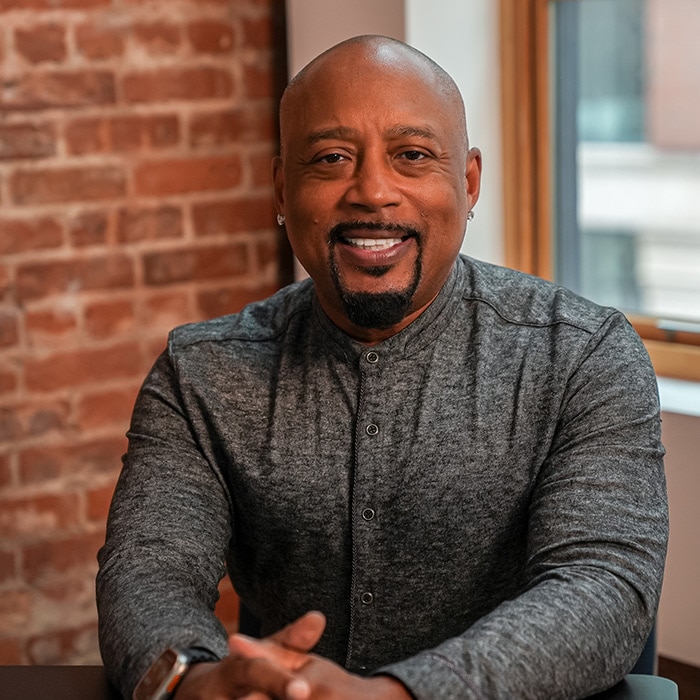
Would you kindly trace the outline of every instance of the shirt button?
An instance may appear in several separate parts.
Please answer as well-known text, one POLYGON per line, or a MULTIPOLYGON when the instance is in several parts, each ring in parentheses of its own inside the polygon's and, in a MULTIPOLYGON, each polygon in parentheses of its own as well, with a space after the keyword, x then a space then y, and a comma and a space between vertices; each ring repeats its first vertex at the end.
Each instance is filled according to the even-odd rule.
POLYGON ((368 424, 366 427, 366 433, 371 436, 377 435, 379 431, 379 427, 375 424, 368 424))
POLYGON ((375 351, 371 351, 366 354, 366 359, 368 363, 374 364, 378 362, 379 360, 379 356, 375 351))
POLYGON ((362 511, 362 516, 364 520, 368 521, 372 520, 375 516, 375 512, 372 508, 367 508, 362 511))
POLYGON ((361 596, 361 602, 365 605, 370 605, 373 601, 373 594, 370 592, 364 592, 361 596))

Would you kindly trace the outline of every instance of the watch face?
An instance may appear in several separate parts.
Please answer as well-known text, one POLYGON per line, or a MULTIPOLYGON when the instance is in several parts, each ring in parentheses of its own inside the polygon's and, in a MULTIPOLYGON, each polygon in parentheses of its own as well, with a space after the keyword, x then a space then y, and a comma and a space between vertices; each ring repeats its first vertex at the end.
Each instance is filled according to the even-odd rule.
POLYGON ((166 649, 149 668, 139 682, 133 694, 133 700, 159 700, 170 696, 188 665, 186 656, 172 649, 166 649))

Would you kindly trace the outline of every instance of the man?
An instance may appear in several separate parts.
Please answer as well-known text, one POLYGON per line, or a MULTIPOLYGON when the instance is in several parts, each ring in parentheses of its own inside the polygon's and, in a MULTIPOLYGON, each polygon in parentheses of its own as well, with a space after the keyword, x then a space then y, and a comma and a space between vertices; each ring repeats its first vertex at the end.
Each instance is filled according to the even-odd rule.
POLYGON ((665 556, 667 517, 655 380, 642 344, 620 312, 601 308, 549 283, 458 255, 465 228, 479 194, 481 154, 468 146, 462 101, 452 80, 428 58, 402 43, 382 37, 359 37, 340 44, 315 59, 289 85, 281 104, 281 154, 273 164, 276 205, 297 256, 311 277, 236 315, 176 329, 143 386, 134 413, 125 465, 114 498, 98 581, 102 651, 109 672, 128 697, 139 678, 171 677, 175 699, 274 698, 578 698, 612 685, 633 666, 655 617, 665 556), (227 568, 245 605, 262 621, 263 641, 226 636, 212 613, 219 581, 227 568), (168 646, 183 652, 192 663, 181 681, 171 659, 152 662, 168 646))

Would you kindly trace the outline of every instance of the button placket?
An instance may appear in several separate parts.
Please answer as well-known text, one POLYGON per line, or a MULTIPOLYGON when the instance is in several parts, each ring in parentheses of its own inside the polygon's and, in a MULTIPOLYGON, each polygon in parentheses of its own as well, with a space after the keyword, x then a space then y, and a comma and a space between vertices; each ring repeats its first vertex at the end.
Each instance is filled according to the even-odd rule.
POLYGON ((380 351, 371 348, 364 350, 359 363, 360 380, 358 409, 355 438, 356 444, 353 487, 352 528, 354 541, 350 627, 346 665, 357 668, 365 664, 369 651, 368 640, 374 636, 377 623, 376 616, 376 592, 374 588, 376 581, 376 539, 379 532, 379 522, 373 496, 373 487, 383 465, 382 451, 386 449, 380 424, 383 418, 382 388, 385 382, 383 359, 380 351))

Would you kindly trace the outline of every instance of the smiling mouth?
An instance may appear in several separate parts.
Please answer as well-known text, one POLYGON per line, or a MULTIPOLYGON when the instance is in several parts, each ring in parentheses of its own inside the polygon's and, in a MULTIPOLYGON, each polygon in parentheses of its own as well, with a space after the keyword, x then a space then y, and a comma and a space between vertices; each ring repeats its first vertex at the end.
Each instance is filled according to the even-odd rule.
POLYGON ((388 250, 400 244, 410 238, 414 238, 420 241, 420 233, 411 227, 392 223, 357 221, 349 221, 335 225, 330 232, 329 242, 335 241, 368 252, 380 252, 388 250), (361 235, 366 231, 366 235, 361 235), (373 236, 372 232, 377 232, 373 236))
POLYGON ((382 239, 372 238, 342 238, 343 241, 353 247, 359 248, 373 252, 386 250, 404 241, 407 237, 401 238, 386 238, 382 239))

